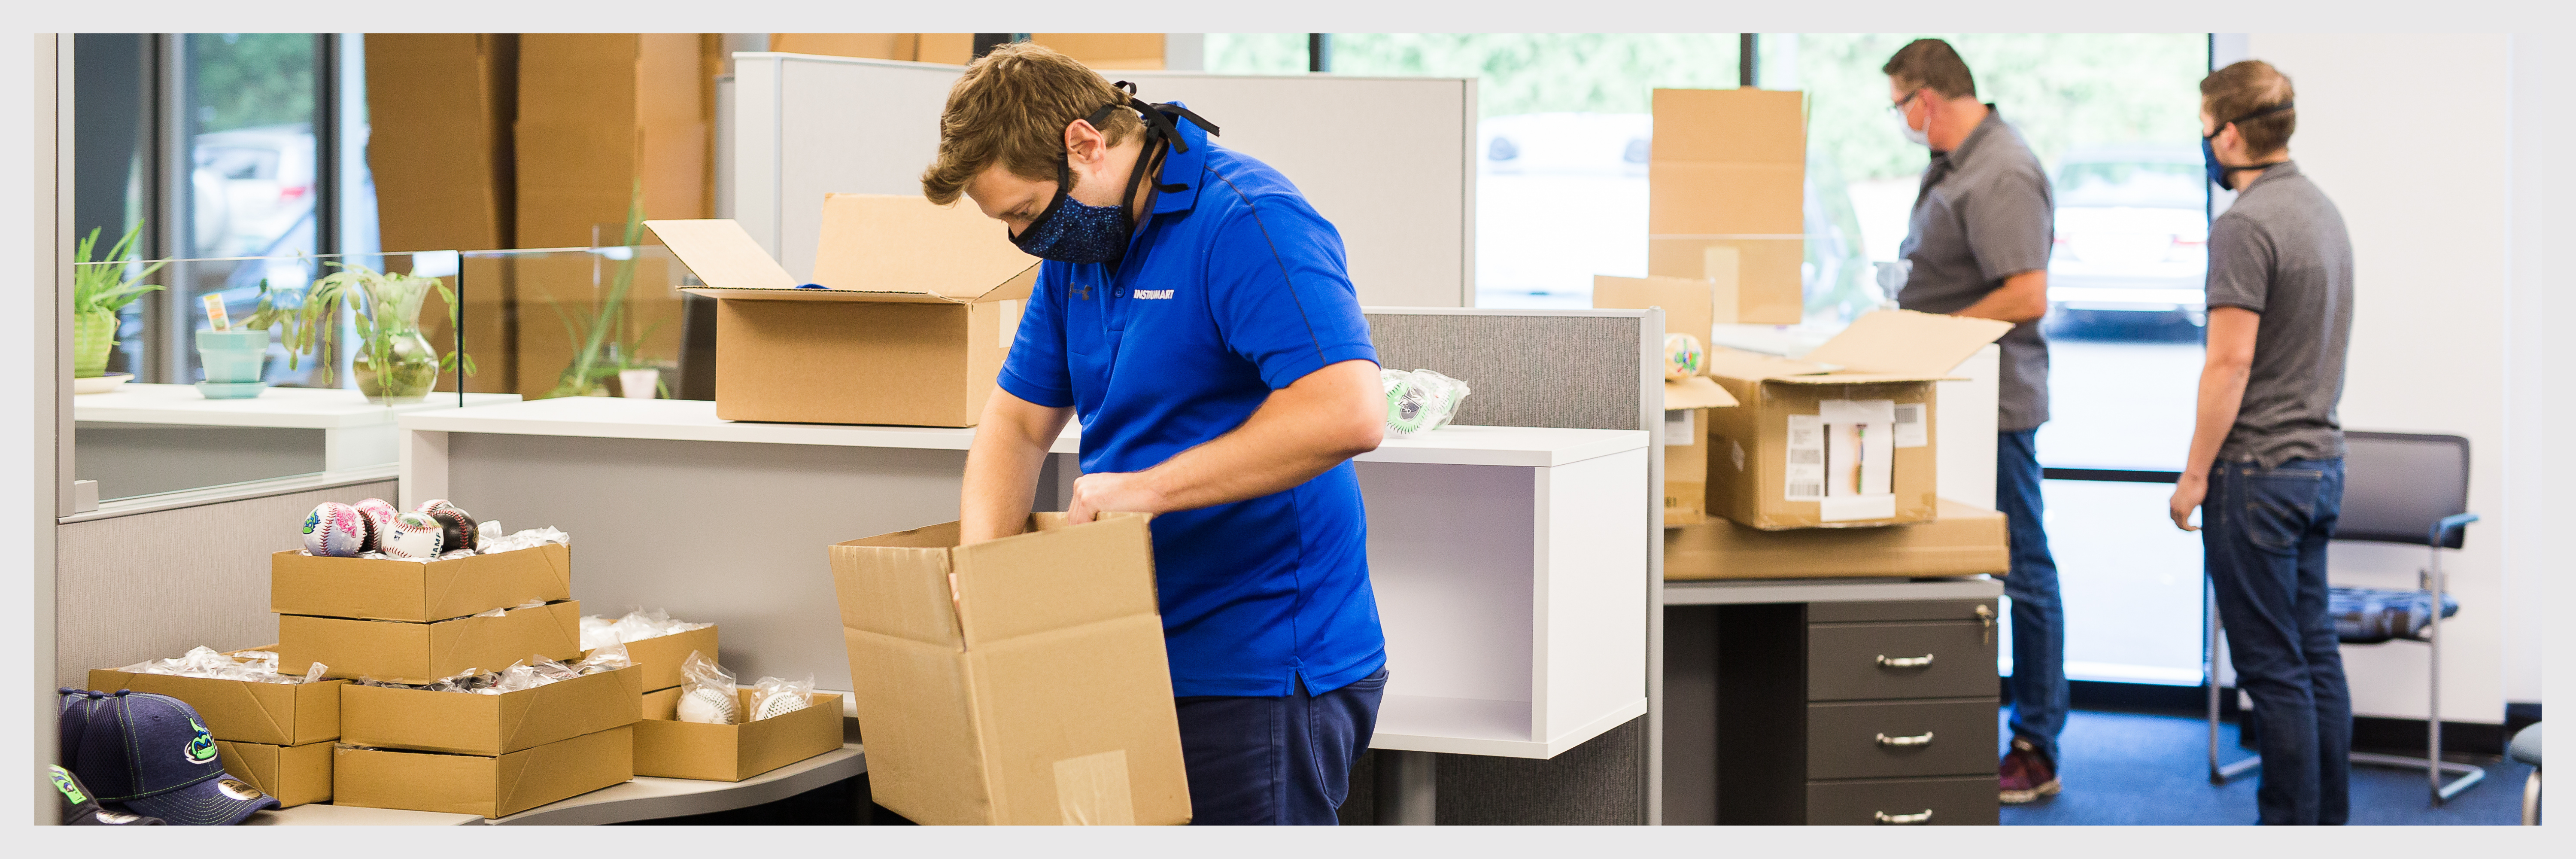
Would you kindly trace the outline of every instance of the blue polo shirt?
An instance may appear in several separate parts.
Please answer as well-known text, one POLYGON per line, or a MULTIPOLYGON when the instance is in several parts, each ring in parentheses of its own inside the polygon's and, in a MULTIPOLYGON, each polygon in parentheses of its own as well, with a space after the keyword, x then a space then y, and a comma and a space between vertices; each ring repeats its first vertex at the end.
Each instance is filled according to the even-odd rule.
MULTIPOLYGON (((1002 388, 1035 405, 1074 408, 1082 428, 1080 462, 1084 473, 1140 472, 1241 426, 1271 393, 1330 363, 1377 359, 1336 231, 1282 174, 1257 160, 1210 144, 1204 131, 1183 118, 1176 122, 1189 151, 1169 153, 1160 177, 1166 187, 1119 262, 1103 265, 1045 261, 998 379, 1002 388)), ((1368 676, 1385 663, 1384 642, 1368 577, 1365 515, 1352 464, 1345 462, 1290 490, 1244 501, 1160 515, 1152 522, 1160 603, 1175 696, 1283 696, 1298 678, 1316 695, 1368 676)))

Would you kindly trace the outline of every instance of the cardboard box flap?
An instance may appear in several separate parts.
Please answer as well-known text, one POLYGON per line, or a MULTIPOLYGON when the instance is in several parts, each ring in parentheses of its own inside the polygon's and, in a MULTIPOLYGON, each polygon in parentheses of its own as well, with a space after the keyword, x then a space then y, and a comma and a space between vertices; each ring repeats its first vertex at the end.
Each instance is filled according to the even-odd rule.
POLYGON ((1007 228, 970 205, 935 206, 922 196, 847 194, 827 194, 825 199, 813 282, 835 289, 882 293, 929 293, 964 302, 1026 298, 1025 289, 1012 296, 1006 288, 1025 275, 1032 282, 1039 261, 1011 243, 1007 228))
POLYGON ((1643 309, 1659 307, 1665 311, 1665 332, 1690 334, 1704 344, 1710 339, 1714 324, 1735 321, 1737 302, 1735 283, 1731 280, 1724 281, 1656 276, 1641 278, 1596 276, 1592 307, 1599 309, 1643 309))
POLYGON ((1848 373, 1902 375, 1907 380, 1944 378, 1986 345, 1994 342, 2014 328, 2010 322, 1898 310, 1882 310, 1868 313, 1855 320, 1848 328, 1804 356, 1806 361, 1839 365, 1848 373))
POLYGON ((1675 410, 1737 406, 1738 401, 1710 378, 1697 376, 1681 380, 1665 382, 1664 408, 1668 411, 1675 410))
POLYGON ((1750 381, 1825 374, 1833 370, 1833 366, 1721 346, 1711 346, 1707 350, 1704 362, 1705 374, 1712 377, 1750 381))
POLYGON ((700 220, 649 220, 644 223, 700 281, 720 291, 794 289, 800 283, 780 266, 736 221, 725 219, 700 220))
POLYGON ((1149 514, 1107 515, 1089 524, 1067 525, 1061 513, 1033 515, 1031 532, 956 549, 957 588, 961 625, 968 648, 1036 633, 1076 627, 1124 617, 1154 615, 1159 611, 1151 575, 1132 575, 1133 570, 1153 570, 1149 514))
POLYGON ((836 591, 844 628, 955 649, 964 646, 951 586, 952 560, 949 552, 959 541, 958 523, 949 523, 842 543, 831 546, 836 591))

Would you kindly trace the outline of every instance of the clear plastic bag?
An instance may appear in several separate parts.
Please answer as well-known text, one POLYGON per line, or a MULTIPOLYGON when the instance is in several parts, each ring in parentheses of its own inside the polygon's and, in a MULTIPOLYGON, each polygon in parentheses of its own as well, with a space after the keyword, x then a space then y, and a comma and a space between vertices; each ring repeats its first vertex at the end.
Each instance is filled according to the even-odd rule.
POLYGON ((128 673, 165 675, 262 683, 293 684, 318 680, 326 669, 319 663, 313 663, 302 677, 279 673, 277 653, 267 651, 244 651, 228 654, 200 645, 179 657, 150 660, 118 669, 128 673))
POLYGON ((1465 382, 1428 369, 1405 371, 1381 369, 1381 383, 1388 409, 1385 430, 1387 437, 1410 438, 1436 430, 1447 425, 1471 390, 1465 382))
POLYGON ((695 650, 683 663, 683 682, 676 715, 679 721, 709 724, 738 724, 737 701, 733 675, 704 654, 695 650))
POLYGON ((614 642, 630 643, 710 627, 711 623, 693 623, 674 619, 662 610, 635 607, 628 614, 613 620, 604 616, 586 616, 581 619, 583 649, 588 650, 614 642))
POLYGON ((629 652, 623 643, 613 642, 592 650, 582 659, 571 666, 576 676, 616 670, 634 665, 629 652))
POLYGON ((774 677, 764 677, 755 682, 750 704, 750 713, 744 721, 756 721, 810 708, 815 682, 811 674, 800 681, 792 681, 774 677))

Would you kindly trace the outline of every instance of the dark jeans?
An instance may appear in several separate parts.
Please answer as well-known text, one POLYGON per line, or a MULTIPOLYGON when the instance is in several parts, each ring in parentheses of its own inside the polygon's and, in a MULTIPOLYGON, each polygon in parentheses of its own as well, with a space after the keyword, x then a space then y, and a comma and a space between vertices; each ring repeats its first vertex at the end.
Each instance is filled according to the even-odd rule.
POLYGON ((1347 796, 1351 769, 1369 743, 1388 673, 1382 668, 1368 677, 1322 695, 1310 695, 1301 680, 1291 695, 1275 697, 1196 696, 1176 698, 1177 711, 1195 825, 1337 825, 1337 810, 1347 796))
POLYGON ((2202 510, 2205 560, 2239 686, 2251 699, 2260 723, 2257 744, 2263 765, 2257 799, 2261 823, 2341 825, 2348 819, 2351 706, 2334 623, 2328 614, 2327 547, 2339 514, 2344 479, 2343 460, 2289 460, 2270 470, 2251 463, 2222 463, 2213 468, 2202 510))
POLYGON ((2013 674, 2005 681, 2014 706, 2010 726, 2015 735, 2036 747, 2054 768, 2059 760, 2057 740, 2068 718, 2070 692, 2064 669, 2064 614, 2056 568, 2043 525, 2042 469, 2035 454, 2036 429, 1999 432, 1997 468, 1997 507, 2008 519, 2010 572, 2004 579, 2005 593, 2010 599, 2013 674))

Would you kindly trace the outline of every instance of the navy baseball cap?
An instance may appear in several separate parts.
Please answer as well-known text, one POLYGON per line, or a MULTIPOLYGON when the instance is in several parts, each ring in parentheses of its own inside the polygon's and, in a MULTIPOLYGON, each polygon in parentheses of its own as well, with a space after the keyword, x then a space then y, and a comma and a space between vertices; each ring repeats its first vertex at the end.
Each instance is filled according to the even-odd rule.
POLYGON ((165 825, 164 820, 109 810, 99 805, 87 795, 86 788, 68 771, 59 765, 49 766, 52 782, 60 796, 61 821, 62 825, 165 825))
POLYGON ((100 806, 160 819, 171 825, 234 825, 259 810, 280 808, 278 800, 223 771, 212 736, 192 707, 176 698, 147 693, 64 690, 64 760, 100 806))

